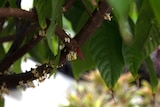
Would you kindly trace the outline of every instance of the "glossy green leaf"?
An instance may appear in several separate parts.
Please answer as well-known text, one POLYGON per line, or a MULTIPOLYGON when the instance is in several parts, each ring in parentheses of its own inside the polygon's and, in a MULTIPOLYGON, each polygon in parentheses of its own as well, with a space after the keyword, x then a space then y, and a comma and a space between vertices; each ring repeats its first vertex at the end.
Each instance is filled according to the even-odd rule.
POLYGON ((152 60, 151 61, 150 57, 147 57, 145 60, 148 70, 148 71, 150 78, 150 82, 153 94, 155 94, 157 92, 158 84, 158 78, 155 70, 154 67, 152 60))
POLYGON ((91 43, 90 45, 91 51, 93 58, 95 61, 102 77, 106 83, 109 88, 114 87, 117 81, 120 76, 120 75, 123 71, 124 62, 123 59, 121 51, 122 46, 122 42, 118 28, 118 25, 113 21, 109 22, 111 23, 107 22, 109 23, 104 22, 104 24, 98 29, 97 30, 94 35, 91 39, 91 43))
POLYGON ((159 24, 160 26, 160 11, 159 13, 160 7, 160 1, 158 0, 149 0, 149 1, 151 5, 151 7, 154 13, 159 24))
POLYGON ((91 54, 89 50, 89 42, 85 43, 81 49, 82 52, 84 57, 84 60, 83 60, 78 57, 79 58, 75 61, 72 61, 71 63, 73 71, 74 76, 76 79, 80 79, 79 78, 81 75, 82 74, 86 71, 90 70, 91 69, 95 68, 95 66, 96 66, 94 61, 91 56, 91 54))

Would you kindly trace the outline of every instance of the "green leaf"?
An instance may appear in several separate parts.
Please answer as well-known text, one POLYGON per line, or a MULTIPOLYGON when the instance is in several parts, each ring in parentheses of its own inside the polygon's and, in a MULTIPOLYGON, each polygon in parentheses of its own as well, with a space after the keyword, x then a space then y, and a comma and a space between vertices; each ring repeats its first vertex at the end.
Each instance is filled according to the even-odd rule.
POLYGON ((5 102, 3 97, 2 99, 1 97, 0 102, 0 107, 4 107, 5 104, 3 103, 5 102))
POLYGON ((149 37, 150 35, 151 37, 150 32, 151 32, 154 20, 154 16, 152 11, 151 10, 150 6, 147 0, 144 0, 144 1, 140 10, 139 16, 135 27, 135 33, 134 40, 134 44, 137 49, 142 50, 143 48, 145 43, 149 37))
POLYGON ((130 26, 128 21, 128 17, 131 1, 132 0, 107 0, 107 1, 111 6, 113 9, 113 11, 118 21, 121 34, 122 37, 125 43, 130 43, 132 40, 133 35, 132 34, 130 26))
POLYGON ((159 44, 159 32, 155 23, 152 22, 156 22, 154 20, 154 16, 150 8, 149 2, 145 0, 142 5, 140 10, 139 15, 135 28, 134 43, 130 45, 132 46, 123 45, 123 46, 122 50, 125 62, 125 63, 134 77, 137 77, 138 73, 138 70, 144 58, 150 54, 159 44), (150 40, 151 39, 153 40, 150 40))
POLYGON ((157 92, 158 84, 158 80, 156 72, 154 68, 153 62, 152 61, 150 57, 147 57, 145 60, 148 70, 150 77, 150 81, 153 94, 155 94, 157 92))
POLYGON ((57 24, 61 26, 62 22, 62 8, 63 0, 58 1, 60 0, 53 0, 55 1, 52 0, 52 11, 51 15, 52 13, 51 18, 51 23, 48 29, 47 30, 46 34, 48 45, 54 55, 58 54, 57 53, 56 49, 55 48, 53 50, 53 47, 57 46, 56 48, 58 47, 57 43, 57 41, 55 41, 55 36, 54 38, 55 34, 55 28, 57 24), (54 42, 56 43, 53 43, 54 42))
POLYGON ((160 32, 158 24, 157 25, 156 20, 153 24, 152 22, 152 25, 149 31, 148 37, 144 45, 143 50, 142 50, 145 57, 148 57, 151 53, 152 52, 160 45, 160 35, 159 37, 160 33, 160 32))
POLYGON ((34 0, 34 3, 33 3, 36 8, 37 14, 38 12, 38 17, 39 23, 42 29, 45 29, 47 26, 46 22, 46 18, 49 18, 50 20, 52 9, 52 1, 50 0, 34 0))
POLYGON ((137 48, 133 46, 129 46, 125 44, 123 44, 122 49, 122 51, 124 59, 125 64, 134 77, 137 78, 138 74, 138 70, 142 62, 143 58, 144 58, 142 53, 140 52, 142 51, 137 50, 137 48))
POLYGON ((10 7, 11 7, 14 8, 12 7, 16 8, 17 6, 16 1, 12 0, 8 0, 10 7))
POLYGON ((160 7, 160 1, 158 0, 149 0, 149 1, 151 5, 151 7, 154 13, 159 24, 160 26, 160 11, 159 13, 160 7))
POLYGON ((69 11, 68 11, 64 14, 67 19, 70 20, 71 24, 72 22, 72 26, 75 32, 78 33, 79 31, 83 26, 87 20, 89 16, 88 15, 86 12, 86 11, 83 6, 81 2, 82 1, 77 0, 74 4, 70 9, 69 11))
POLYGON ((30 50, 29 53, 34 59, 35 60, 41 63, 45 63, 48 59, 54 59, 54 57, 50 49, 49 48, 46 40, 41 40, 37 45, 33 47, 34 48, 30 50))
POLYGON ((81 74, 88 70, 95 68, 95 66, 96 66, 94 61, 93 60, 91 56, 91 54, 89 50, 89 42, 85 43, 81 49, 82 52, 84 57, 84 60, 83 60, 79 58, 75 61, 72 61, 71 63, 73 71, 74 76, 76 79, 80 79, 78 78, 82 75, 81 74))
POLYGON ((12 66, 12 68, 11 68, 13 72, 17 74, 21 73, 21 58, 19 59, 15 62, 14 63, 12 66))
POLYGON ((102 77, 106 83, 109 88, 113 88, 117 81, 120 76, 120 75, 123 71, 124 62, 123 59, 121 51, 122 46, 122 42, 118 28, 118 25, 113 21, 109 22, 111 23, 107 22, 109 23, 104 22, 104 24, 98 29, 97 30, 92 38, 91 37, 91 42, 90 46, 91 52, 99 70, 102 77))

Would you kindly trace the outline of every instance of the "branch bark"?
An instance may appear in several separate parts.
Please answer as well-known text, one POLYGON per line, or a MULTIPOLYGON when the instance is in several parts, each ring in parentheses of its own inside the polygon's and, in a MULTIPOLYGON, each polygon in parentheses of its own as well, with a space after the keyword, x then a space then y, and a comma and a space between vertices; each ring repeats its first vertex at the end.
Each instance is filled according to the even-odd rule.
POLYGON ((0 8, 0 17, 4 18, 11 17, 22 18, 28 20, 33 21, 37 20, 37 17, 35 13, 33 12, 29 12, 21 9, 13 8, 0 8))

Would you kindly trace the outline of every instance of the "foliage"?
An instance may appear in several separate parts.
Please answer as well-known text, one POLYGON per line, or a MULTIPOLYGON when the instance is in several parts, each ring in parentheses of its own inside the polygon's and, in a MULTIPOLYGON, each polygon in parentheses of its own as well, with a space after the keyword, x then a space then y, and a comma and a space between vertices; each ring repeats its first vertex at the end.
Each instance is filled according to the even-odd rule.
POLYGON ((45 73, 49 73, 53 74, 52 70, 62 66, 67 61, 75 60, 79 56, 77 60, 72 62, 73 73, 78 80, 82 73, 93 68, 98 68, 102 77, 109 89, 113 89, 123 71, 125 66, 131 73, 136 80, 139 76, 138 71, 143 61, 146 61, 147 68, 149 71, 153 94, 157 91, 158 80, 157 80, 154 66, 150 58, 150 54, 160 45, 160 32, 159 28, 160 24, 159 15, 159 2, 154 0, 119 0, 117 3, 117 0, 70 0, 34 0, 33 9, 29 11, 23 11, 19 5, 22 0, 17 0, 17 2, 13 2, 12 0, 2 0, 0 3, 1 8, 0 9, 0 50, 0 69, 1 75, 0 84, 1 86, 4 82, 7 87, 19 85, 20 80, 27 84, 27 81, 31 81, 45 75, 45 73), (33 75, 32 69, 26 73, 22 74, 20 71, 20 62, 22 57, 28 56, 38 61, 43 64, 35 69, 38 76, 33 75), (72 29, 75 34, 71 36, 67 33, 68 29, 66 28, 72 29), (10 75, 9 80, 6 75, 9 71, 17 74, 15 75, 10 75))

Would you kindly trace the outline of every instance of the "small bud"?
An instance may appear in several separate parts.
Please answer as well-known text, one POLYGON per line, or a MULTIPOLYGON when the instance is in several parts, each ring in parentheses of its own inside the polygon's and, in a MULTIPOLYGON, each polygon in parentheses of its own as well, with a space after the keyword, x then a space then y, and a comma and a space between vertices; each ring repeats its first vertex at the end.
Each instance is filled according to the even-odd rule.
POLYGON ((112 17, 111 15, 110 17, 111 13, 105 13, 104 18, 106 20, 111 21, 112 17))

